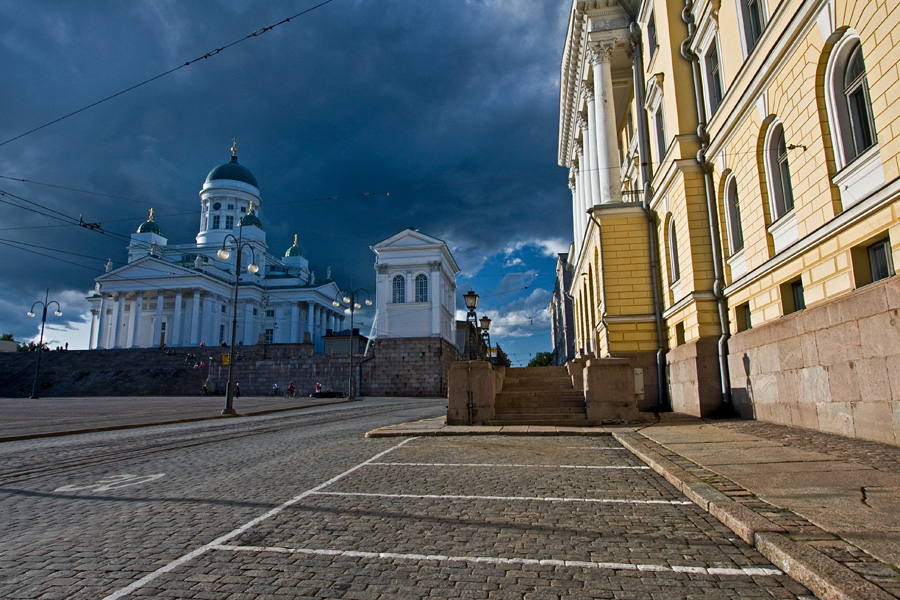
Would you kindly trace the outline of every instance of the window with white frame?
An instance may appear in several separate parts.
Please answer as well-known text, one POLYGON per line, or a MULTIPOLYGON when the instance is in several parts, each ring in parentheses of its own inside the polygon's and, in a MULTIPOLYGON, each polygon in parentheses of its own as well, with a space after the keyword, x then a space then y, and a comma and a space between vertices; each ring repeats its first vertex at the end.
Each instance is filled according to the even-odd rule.
POLYGON ((713 40, 706 52, 704 58, 705 76, 707 92, 707 100, 709 116, 715 114, 724 97, 724 86, 722 78, 719 56, 716 41, 713 40))
POLYGON ((233 229, 234 225, 234 217, 232 216, 226 216, 225 219, 225 228, 228 229, 233 229))
POLYGON ((652 59, 654 56, 658 47, 657 34, 657 30, 655 22, 655 14, 651 13, 647 23, 648 54, 648 58, 652 59))
POLYGON ((738 4, 738 15, 741 22, 741 27, 743 35, 743 41, 746 54, 749 55, 754 49, 761 36, 766 24, 765 17, 765 7, 762 0, 737 0, 738 4))
POLYGON ((839 166, 846 165, 877 143, 877 138, 862 47, 859 39, 854 33, 849 33, 836 44, 831 56, 826 76, 828 89, 826 95, 829 106, 829 116, 839 148, 839 166))
POLYGON ((663 84, 664 76, 661 72, 649 77, 646 89, 646 98, 644 107, 649 114, 653 116, 653 127, 655 134, 657 163, 661 163, 665 155, 667 146, 664 115, 663 108, 663 84))
POLYGON ((670 217, 668 228, 668 244, 670 269, 669 275, 670 283, 676 283, 680 278, 680 269, 678 251, 677 237, 675 221, 674 217, 670 217))
POLYGON ((744 245, 737 188, 736 178, 732 175, 726 180, 725 189, 726 216, 728 229, 730 251, 732 255, 743 249, 744 245))
POLYGON ((396 275, 392 280, 392 303, 404 303, 406 294, 405 289, 405 278, 401 275, 396 275))
POLYGON ((664 157, 665 157, 667 146, 667 142, 665 126, 665 122, 662 103, 661 102, 654 113, 654 122, 656 134, 656 138, 658 158, 658 163, 662 163, 664 157))
POLYGON ((418 274, 415 279, 415 302, 428 302, 428 277, 424 274, 418 274))
POLYGON ((771 216, 773 223, 794 209, 794 200, 787 149, 783 125, 777 121, 770 124, 770 132, 767 137, 766 164, 766 170, 768 175, 771 216))
POLYGON ((212 218, 212 225, 211 229, 219 229, 220 221, 220 216, 218 215, 213 215, 212 218))

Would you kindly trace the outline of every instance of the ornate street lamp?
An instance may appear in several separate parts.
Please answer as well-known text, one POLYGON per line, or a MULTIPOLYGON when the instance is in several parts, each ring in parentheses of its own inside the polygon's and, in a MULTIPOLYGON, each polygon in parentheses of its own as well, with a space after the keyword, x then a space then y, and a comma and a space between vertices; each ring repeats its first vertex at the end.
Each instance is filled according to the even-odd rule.
POLYGON ((37 305, 42 305, 42 322, 39 343, 37 348, 38 354, 33 385, 33 390, 30 399, 39 399, 38 385, 39 371, 42 352, 43 354, 43 342, 44 328, 46 321, 48 308, 50 304, 56 304, 57 309, 53 314, 58 317, 62 316, 61 307, 57 301, 48 301, 49 297, 49 287, 45 295, 45 301, 36 301, 26 315, 33 318, 35 314, 34 310, 37 305))
POLYGON ((464 301, 467 308, 468 309, 467 320, 471 322, 477 326, 477 319, 475 311, 478 303, 479 296, 474 291, 470 290, 469 292, 463 295, 464 301))
POLYGON ((480 324, 482 332, 482 339, 484 340, 487 350, 488 356, 489 361, 491 357, 491 346, 490 339, 489 330, 491 323, 491 319, 485 315, 480 320, 480 324))
POLYGON ((351 287, 344 290, 340 290, 332 303, 335 308, 344 308, 345 312, 349 311, 350 317, 349 358, 349 366, 348 399, 353 399, 353 349, 354 315, 356 310, 362 308, 361 302, 367 306, 371 306, 372 302, 369 296, 369 292, 364 289, 354 289, 351 275, 351 287))
POLYGON ((226 405, 221 414, 237 414, 233 407, 233 397, 234 391, 233 376, 235 357, 235 345, 239 281, 240 276, 242 252, 245 247, 251 250, 251 263, 246 267, 249 273, 254 274, 258 272, 259 268, 255 261, 255 253, 252 246, 248 243, 242 243, 243 217, 238 224, 239 235, 236 239, 232 234, 227 234, 223 240, 222 248, 217 251, 217 256, 222 260, 227 260, 232 252, 225 246, 229 238, 235 241, 237 253, 236 257, 235 278, 233 286, 233 301, 231 342, 226 397, 226 405))

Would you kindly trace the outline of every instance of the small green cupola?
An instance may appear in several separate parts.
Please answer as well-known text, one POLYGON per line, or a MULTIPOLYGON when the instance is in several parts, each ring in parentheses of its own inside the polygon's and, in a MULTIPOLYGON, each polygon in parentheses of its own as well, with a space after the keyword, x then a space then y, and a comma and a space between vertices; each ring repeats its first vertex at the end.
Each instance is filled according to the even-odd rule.
POLYGON ((247 214, 241 218, 238 224, 240 227, 253 226, 257 227, 262 229, 262 225, 260 219, 254 214, 253 207, 252 203, 251 203, 247 214))
POLYGON ((295 233, 293 244, 285 253, 284 257, 303 257, 304 255, 302 250, 297 244, 297 239, 298 237, 295 233))
POLYGON ((140 225, 137 231, 137 233, 141 234, 146 233, 151 233, 162 236, 161 230, 159 226, 154 222, 153 217, 153 209, 151 208, 149 212, 149 216, 148 220, 140 225))

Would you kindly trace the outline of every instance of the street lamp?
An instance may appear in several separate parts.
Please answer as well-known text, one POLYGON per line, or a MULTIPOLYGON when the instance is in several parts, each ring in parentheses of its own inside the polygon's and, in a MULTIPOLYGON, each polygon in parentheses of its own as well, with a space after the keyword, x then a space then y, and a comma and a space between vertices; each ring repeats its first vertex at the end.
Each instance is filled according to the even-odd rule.
POLYGON ((471 290, 463 296, 465 304, 468 309, 467 320, 475 324, 477 323, 477 319, 475 311, 479 297, 474 291, 471 290))
POLYGON ((364 289, 353 289, 352 276, 350 289, 340 290, 332 303, 335 308, 343 308, 350 313, 349 359, 349 366, 348 399, 353 399, 353 349, 354 315, 356 310, 362 308, 361 299, 364 297, 363 303, 367 306, 371 306, 372 302, 369 296, 369 292, 364 289))
POLYGON ((254 274, 258 272, 259 268, 255 261, 255 253, 252 246, 248 243, 242 243, 243 217, 238 224, 239 235, 236 239, 232 234, 227 234, 223 240, 222 247, 217 252, 217 256, 222 260, 227 260, 231 253, 225 246, 229 238, 235 241, 237 251, 233 295, 232 327, 228 377, 226 393, 226 405, 221 414, 231 415, 236 414, 233 405, 233 397, 234 391, 233 376, 235 357, 235 344, 237 317, 238 294, 242 252, 245 247, 251 250, 251 263, 246 267, 249 273, 254 274))
POLYGON ((39 369, 40 368, 41 356, 43 352, 43 340, 44 328, 47 316, 47 310, 50 304, 56 304, 57 309, 53 314, 58 317, 62 316, 61 307, 57 301, 48 301, 49 297, 49 287, 45 295, 45 302, 38 301, 33 304, 30 311, 26 312, 28 317, 35 317, 35 306, 42 305, 42 322, 39 342, 37 350, 38 354, 33 385, 33 390, 30 399, 39 399, 38 387, 39 369))
POLYGON ((491 357, 491 346, 490 339, 489 330, 491 323, 491 319, 485 315, 480 320, 480 324, 482 332, 482 339, 484 340, 487 350, 489 361, 491 357))

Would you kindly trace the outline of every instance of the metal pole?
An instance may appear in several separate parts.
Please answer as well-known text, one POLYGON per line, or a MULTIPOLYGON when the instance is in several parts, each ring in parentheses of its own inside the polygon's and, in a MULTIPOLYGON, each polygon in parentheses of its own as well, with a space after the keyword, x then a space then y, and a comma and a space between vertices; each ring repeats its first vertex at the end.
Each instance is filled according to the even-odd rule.
POLYGON ((351 288, 350 301, 351 299, 350 308, 350 314, 351 318, 350 325, 350 334, 349 341, 350 339, 349 352, 349 366, 350 370, 349 379, 349 390, 348 399, 353 399, 353 335, 354 317, 355 309, 354 309, 356 298, 355 293, 351 288))
POLYGON ((237 241, 237 250, 234 287, 233 302, 233 314, 229 365, 226 395, 226 405, 221 414, 236 414, 233 404, 233 395, 234 391, 233 378, 235 355, 235 344, 237 317, 238 287, 240 274, 242 249, 241 245, 242 235, 242 227, 239 223, 239 237, 237 241))
POLYGON ((41 357, 43 350, 43 344, 42 344, 47 313, 47 303, 49 299, 49 288, 48 288, 45 296, 45 300, 43 304, 42 323, 41 331, 39 340, 39 344, 37 349, 38 353, 32 392, 30 399, 39 399, 38 386, 39 372, 41 357))

